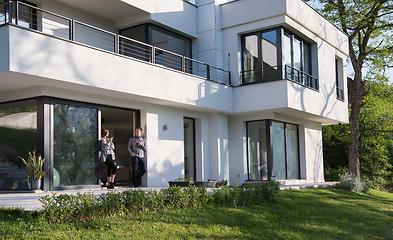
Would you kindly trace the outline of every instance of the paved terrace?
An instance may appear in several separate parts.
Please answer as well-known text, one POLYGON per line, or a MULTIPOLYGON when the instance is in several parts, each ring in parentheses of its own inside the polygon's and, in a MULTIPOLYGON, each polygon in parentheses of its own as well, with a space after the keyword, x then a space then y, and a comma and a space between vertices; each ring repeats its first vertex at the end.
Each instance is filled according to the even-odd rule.
MULTIPOLYGON (((38 198, 55 193, 56 194, 73 194, 89 192, 93 192, 94 195, 98 195, 106 192, 111 191, 121 192, 127 190, 132 190, 141 189, 146 191, 153 190, 159 190, 164 187, 144 187, 140 188, 124 187, 115 187, 115 189, 110 189, 102 188, 96 187, 98 188, 86 189, 64 190, 60 191, 48 192, 39 191, 33 192, 10 192, 12 191, 4 192, 0 192, 0 207, 18 207, 22 208, 27 211, 40 210, 42 209, 42 205, 38 198)), ((325 182, 321 183, 315 183, 292 185, 281 185, 280 188, 281 190, 292 189, 300 189, 313 188, 330 187, 336 185, 336 182, 325 182)))

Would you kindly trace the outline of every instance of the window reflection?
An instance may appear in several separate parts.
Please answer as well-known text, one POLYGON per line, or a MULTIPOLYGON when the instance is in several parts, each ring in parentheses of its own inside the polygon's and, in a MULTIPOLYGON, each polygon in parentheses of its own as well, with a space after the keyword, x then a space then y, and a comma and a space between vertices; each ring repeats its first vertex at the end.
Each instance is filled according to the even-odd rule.
POLYGON ((276 176, 278 180, 279 179, 286 179, 285 153, 285 145, 284 124, 282 123, 276 122, 272 122, 272 144, 273 152, 272 156, 273 156, 272 176, 276 176))
POLYGON ((259 60, 258 59, 258 39, 257 35, 252 35, 245 37, 245 40, 243 54, 243 71, 244 83, 252 82, 256 82, 259 81, 258 64, 259 60))
POLYGON ((23 181, 27 177, 24 171, 24 165, 19 156, 26 157, 28 156, 28 152, 34 150, 37 144, 36 140, 37 136, 37 105, 36 100, 27 100, 10 103, 0 104, 0 184, 0 189, 29 189, 28 183, 23 181))
POLYGON ((254 122, 248 122, 248 147, 249 169, 249 180, 268 180, 267 157, 267 150, 266 127, 266 121, 256 121, 254 122))
POLYGON ((97 142, 98 138, 97 129, 97 114, 98 110, 93 108, 81 107, 63 104, 54 104, 54 167, 59 174, 60 180, 60 186, 77 185, 86 185, 97 184, 97 142))
POLYGON ((249 180, 269 180, 269 173, 278 179, 300 179, 299 151, 298 142, 298 125, 275 121, 262 120, 258 121, 247 122, 247 129, 248 171, 249 180), (268 160, 268 156, 271 156, 271 161, 268 160))
POLYGON ((277 50, 277 32, 275 29, 274 31, 270 31, 262 33, 262 53, 263 67, 262 65, 263 73, 263 79, 266 80, 273 80, 278 78, 277 65, 278 65, 277 50))
POLYGON ((279 50, 277 46, 277 35, 278 29, 255 33, 243 37, 243 48, 242 50, 243 60, 242 79, 243 83, 260 82, 279 79, 278 62, 278 56, 279 50))

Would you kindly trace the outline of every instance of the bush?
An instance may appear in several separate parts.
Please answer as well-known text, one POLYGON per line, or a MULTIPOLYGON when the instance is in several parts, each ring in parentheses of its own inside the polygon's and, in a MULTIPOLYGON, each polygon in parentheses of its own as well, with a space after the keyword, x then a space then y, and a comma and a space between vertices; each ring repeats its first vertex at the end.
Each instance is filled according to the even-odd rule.
POLYGON ((235 186, 231 188, 223 188, 219 190, 214 192, 211 200, 213 205, 222 206, 240 206, 257 205, 261 204, 265 202, 271 202, 277 198, 280 190, 279 187, 279 183, 274 181, 269 181, 262 184, 246 184, 243 186, 235 186))
POLYGON ((186 187, 175 187, 165 188, 158 191, 129 190, 121 192, 114 192, 112 191, 95 196, 91 192, 74 195, 61 194, 48 195, 40 198, 43 208, 41 212, 46 219, 51 223, 74 222, 84 222, 93 220, 99 217, 106 217, 151 211, 159 211, 163 209, 197 208, 209 206, 241 206, 256 205, 272 201, 277 198, 279 191, 279 183, 270 181, 263 184, 253 184, 242 186, 226 187, 209 192, 206 187, 198 187, 194 186, 186 187))
POLYGON ((354 175, 353 174, 345 173, 345 174, 340 176, 340 180, 338 184, 336 185, 338 188, 353 192, 363 192, 365 193, 369 191, 370 187, 363 181, 358 178, 354 175))

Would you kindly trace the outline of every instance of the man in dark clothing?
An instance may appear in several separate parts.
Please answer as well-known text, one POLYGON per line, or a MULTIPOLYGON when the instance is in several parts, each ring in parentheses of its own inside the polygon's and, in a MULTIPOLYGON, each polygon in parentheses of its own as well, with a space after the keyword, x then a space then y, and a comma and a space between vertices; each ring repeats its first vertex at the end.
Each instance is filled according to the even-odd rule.
POLYGON ((137 187, 141 186, 141 180, 142 176, 146 173, 146 170, 144 160, 144 152, 148 150, 147 149, 146 139, 142 137, 142 128, 139 127, 135 129, 135 136, 130 138, 128 144, 128 150, 131 155, 132 159, 133 167, 133 175, 132 173, 133 183, 136 188, 137 187))

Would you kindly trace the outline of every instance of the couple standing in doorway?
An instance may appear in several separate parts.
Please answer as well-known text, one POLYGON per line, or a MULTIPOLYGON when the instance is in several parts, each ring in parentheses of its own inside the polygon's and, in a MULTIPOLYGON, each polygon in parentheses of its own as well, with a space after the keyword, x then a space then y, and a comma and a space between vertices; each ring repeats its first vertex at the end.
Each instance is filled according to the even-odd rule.
MULTIPOLYGON (((135 129, 135 136, 130 138, 128 144, 128 150, 131 155, 133 171, 132 172, 133 186, 137 187, 141 186, 141 182, 142 176, 146 173, 146 169, 144 161, 144 153, 147 149, 146 139, 142 137, 142 128, 139 127, 135 129)), ((115 147, 113 142, 114 138, 109 136, 109 130, 104 128, 101 133, 100 147, 101 153, 101 161, 106 163, 108 167, 107 177, 107 181, 106 186, 109 188, 114 188, 114 182, 116 174, 117 168, 115 161, 115 153, 114 151, 115 147)))

